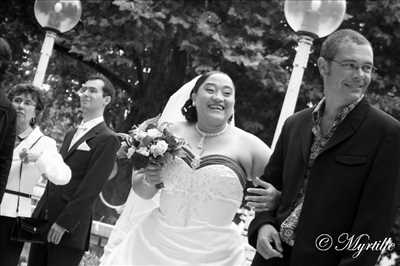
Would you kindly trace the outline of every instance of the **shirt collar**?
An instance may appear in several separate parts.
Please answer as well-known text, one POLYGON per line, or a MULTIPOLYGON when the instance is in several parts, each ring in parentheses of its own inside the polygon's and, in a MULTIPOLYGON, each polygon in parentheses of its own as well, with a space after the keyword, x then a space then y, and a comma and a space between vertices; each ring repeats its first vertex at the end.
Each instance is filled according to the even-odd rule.
POLYGON ((31 132, 27 131, 25 131, 22 133, 18 135, 18 138, 15 143, 16 143, 15 149, 17 150, 18 149, 30 147, 39 137, 43 136, 43 134, 40 129, 39 126, 36 126, 31 132))
POLYGON ((32 133, 33 129, 29 126, 28 127, 25 131, 21 133, 17 136, 21 141, 26 138, 32 133))
POLYGON ((100 116, 98 117, 85 122, 82 122, 78 127, 83 129, 85 130, 89 130, 96 126, 97 125, 103 122, 104 122, 104 120, 103 116, 100 116))
MULTIPOLYGON (((319 124, 319 122, 323 115, 325 110, 326 100, 326 99, 324 96, 316 106, 312 113, 313 123, 315 124, 319 124)), ((337 113, 336 117, 345 113, 345 115, 346 115, 357 106, 360 101, 364 98, 364 95, 362 95, 362 96, 351 102, 350 103, 345 105, 340 108, 338 113, 337 113)))

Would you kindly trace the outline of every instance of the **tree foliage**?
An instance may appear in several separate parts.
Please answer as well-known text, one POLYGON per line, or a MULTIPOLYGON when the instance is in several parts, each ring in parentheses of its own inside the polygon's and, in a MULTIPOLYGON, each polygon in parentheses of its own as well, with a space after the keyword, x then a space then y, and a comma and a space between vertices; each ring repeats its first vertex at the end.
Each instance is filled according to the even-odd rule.
MULTIPOLYGON (((63 132, 79 120, 76 91, 88 72, 101 72, 119 88, 118 97, 105 116, 115 130, 127 131, 132 125, 160 112, 168 97, 184 82, 205 70, 220 69, 231 75, 237 87, 238 95, 236 108, 238 125, 258 135, 267 143, 271 142, 276 122, 293 61, 297 37, 286 24, 283 13, 283 1, 243 1, 239 0, 211 1, 193 1, 110 0, 106 1, 83 1, 83 15, 80 23, 72 31, 59 36, 48 71, 47 82, 51 89, 47 95, 55 109, 49 112, 46 128, 63 128, 48 130, 61 141, 63 132)), ((376 1, 365 1, 348 2, 348 14, 342 26, 359 30, 370 39, 375 49, 375 62, 379 70, 370 89, 370 100, 376 105, 399 118, 399 75, 396 71, 398 50, 399 20, 399 5, 396 0, 376 1)), ((1 7, 2 19, 0 26, 0 33, 12 41, 15 54, 15 64, 7 85, 24 80, 32 80, 44 33, 33 17, 33 1, 20 0, 1 7)), ((316 103, 321 97, 321 83, 316 65, 318 52, 313 52, 310 58, 297 108, 302 109, 310 102, 316 103)), ((318 51, 322 40, 315 40, 314 50, 318 51)))

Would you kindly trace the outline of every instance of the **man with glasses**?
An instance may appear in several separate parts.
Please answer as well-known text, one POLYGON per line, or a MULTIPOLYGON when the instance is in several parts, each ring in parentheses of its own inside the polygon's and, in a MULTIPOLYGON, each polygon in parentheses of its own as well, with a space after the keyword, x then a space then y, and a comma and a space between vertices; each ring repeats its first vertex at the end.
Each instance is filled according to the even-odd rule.
POLYGON ((380 252, 385 248, 391 248, 390 244, 385 244, 393 222, 395 210, 398 201, 400 177, 400 123, 389 115, 370 105, 365 97, 374 70, 372 46, 364 36, 352 30, 338 30, 324 41, 318 61, 319 70, 323 80, 324 98, 314 107, 299 112, 290 117, 286 121, 274 152, 261 179, 270 183, 283 192, 277 210, 257 213, 249 228, 249 243, 258 249, 252 265, 317 266, 374 266, 380 252))
POLYGON ((84 253, 88 249, 92 219, 93 205, 113 168, 117 150, 120 146, 120 142, 116 134, 106 126, 103 116, 105 107, 110 103, 115 93, 114 87, 109 80, 102 76, 91 76, 83 85, 80 91, 80 98, 83 120, 78 128, 67 133, 64 139, 60 152, 66 164, 70 167, 72 174, 71 180, 67 185, 57 186, 48 182, 44 195, 39 202, 32 216, 43 218, 47 214, 49 220, 52 224, 47 239, 49 244, 45 245, 31 244, 28 266, 78 266, 84 253))
MULTIPOLYGON (((16 113, 11 104, 5 95, 4 90, 0 85, 0 203, 1 203, 4 193, 8 178, 11 165, 14 146, 15 137, 16 117, 16 113)), ((8 69, 11 59, 11 51, 10 47, 8 43, 4 38, 0 38, 0 84, 3 80, 3 77, 8 69)))

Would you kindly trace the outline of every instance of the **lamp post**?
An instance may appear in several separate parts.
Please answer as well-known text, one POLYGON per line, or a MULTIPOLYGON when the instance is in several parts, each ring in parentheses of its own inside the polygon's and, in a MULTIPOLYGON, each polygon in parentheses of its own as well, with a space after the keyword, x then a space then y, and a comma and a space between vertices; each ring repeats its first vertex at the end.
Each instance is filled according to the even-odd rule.
POLYGON ((45 39, 42 46, 40 60, 35 75, 33 83, 36 86, 41 87, 43 83, 47 67, 52 51, 55 39, 58 33, 63 33, 72 29, 78 22, 81 16, 82 9, 80 0, 36 0, 34 6, 34 13, 38 22, 46 31, 45 39))
POLYGON ((319 38, 327 36, 338 28, 343 20, 346 7, 346 0, 285 0, 284 7, 285 17, 289 25, 299 36, 298 46, 296 50, 296 55, 293 64, 293 68, 284 100, 277 126, 274 135, 272 145, 272 149, 274 149, 284 123, 287 118, 294 113, 295 108, 303 75, 305 69, 307 64, 312 43, 315 38, 319 38))

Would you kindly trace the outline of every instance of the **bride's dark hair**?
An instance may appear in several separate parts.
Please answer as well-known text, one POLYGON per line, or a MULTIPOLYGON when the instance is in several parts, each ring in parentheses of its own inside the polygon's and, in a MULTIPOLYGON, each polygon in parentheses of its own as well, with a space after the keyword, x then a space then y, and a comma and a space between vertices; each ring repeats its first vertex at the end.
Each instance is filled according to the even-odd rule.
POLYGON ((189 123, 193 123, 197 122, 197 111, 195 106, 193 106, 193 102, 191 98, 192 94, 198 92, 199 88, 211 75, 216 74, 218 73, 227 75, 226 73, 219 71, 211 71, 203 74, 199 77, 194 86, 190 94, 189 98, 185 103, 181 109, 181 111, 184 116, 189 123))

